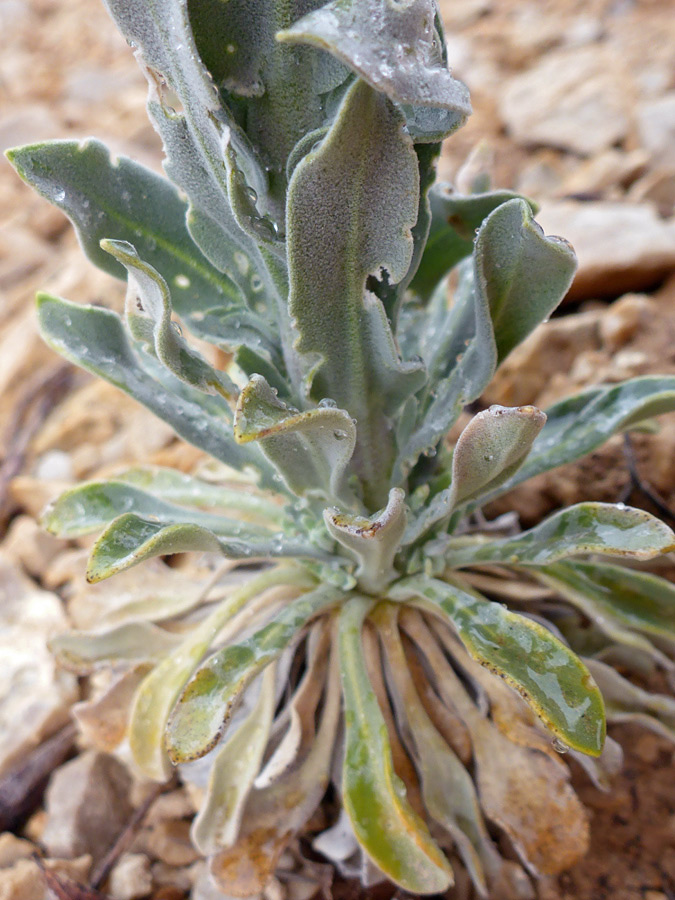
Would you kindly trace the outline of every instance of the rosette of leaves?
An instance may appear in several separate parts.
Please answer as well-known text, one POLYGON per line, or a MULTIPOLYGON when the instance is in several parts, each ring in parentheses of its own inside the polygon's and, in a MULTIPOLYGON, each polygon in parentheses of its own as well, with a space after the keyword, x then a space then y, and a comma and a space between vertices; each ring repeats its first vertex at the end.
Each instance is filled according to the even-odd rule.
POLYGON ((669 736, 675 735, 675 701, 635 687, 615 669, 656 667, 672 678, 675 665, 675 589, 633 564, 674 549, 675 534, 645 511, 587 502, 561 510, 527 532, 483 520, 480 507, 528 478, 584 456, 612 435, 675 408, 675 377, 647 377, 593 388, 547 409, 491 407, 474 415, 452 446, 446 437, 464 409, 478 400, 501 361, 558 305, 574 276, 575 256, 568 244, 539 230, 531 202, 508 191, 457 192, 432 182, 440 144, 471 112, 466 88, 447 69, 443 34, 434 0, 257 0, 106 0, 149 80, 149 114, 164 142, 166 179, 92 141, 37 144, 9 151, 19 175, 70 216, 90 261, 128 283, 125 314, 41 294, 38 315, 45 339, 69 360, 113 383, 171 425, 179 435, 245 478, 234 488, 161 469, 141 468, 69 490, 45 514, 47 528, 66 537, 97 532, 87 577, 96 582, 156 556, 200 550, 243 564, 241 579, 217 595, 155 597, 123 608, 94 632, 65 634, 52 645, 61 662, 82 673, 113 666, 118 675, 107 693, 78 712, 90 726, 114 707, 128 714, 108 745, 127 739, 135 765, 147 778, 164 781, 175 767, 205 757, 210 777, 192 835, 220 888, 235 896, 257 895, 330 788, 341 809, 332 827, 314 837, 314 847, 367 885, 386 876, 408 891, 427 895, 448 889, 463 868, 481 897, 531 897, 531 875, 558 873, 587 849, 588 822, 559 751, 569 750, 602 788, 620 763, 620 748, 605 736, 605 722, 634 720, 669 736), (232 363, 220 370, 194 347, 193 336, 227 353, 232 363))

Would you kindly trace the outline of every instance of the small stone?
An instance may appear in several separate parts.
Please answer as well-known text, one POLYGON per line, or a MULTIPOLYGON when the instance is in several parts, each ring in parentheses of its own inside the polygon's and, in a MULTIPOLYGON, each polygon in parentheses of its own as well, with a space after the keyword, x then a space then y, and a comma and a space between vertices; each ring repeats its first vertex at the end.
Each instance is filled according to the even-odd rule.
POLYGON ((192 816, 196 811, 193 803, 184 788, 179 789, 161 795, 155 800, 146 817, 145 822, 146 825, 152 825, 168 819, 180 819, 192 816))
POLYGON ((648 202, 654 205, 663 218, 672 217, 675 213, 675 167, 668 169, 658 169, 650 171, 643 177, 633 184, 628 194, 629 199, 635 202, 648 202))
POLYGON ((94 751, 89 751, 77 757, 57 770, 51 778, 46 794, 47 821, 43 836, 44 843, 51 855, 70 858, 89 852, 97 861, 105 854, 128 821, 133 809, 128 798, 131 780, 124 766, 114 757, 94 751))
POLYGON ((643 322, 648 321, 649 317, 656 315, 655 304, 643 295, 628 294, 616 301, 602 317, 599 325, 600 335, 603 345, 608 351, 613 352, 622 347, 633 338, 643 322))
POLYGON ((631 182, 643 172, 649 159, 648 154, 642 150, 626 152, 613 148, 596 155, 575 165, 560 187, 560 195, 592 195, 603 194, 612 189, 621 190, 623 186, 631 182))
POLYGON ((34 577, 40 577, 55 557, 64 548, 64 542, 45 531, 33 518, 27 515, 20 515, 13 520, 7 533, 3 546, 3 551, 14 561, 20 564, 28 574, 34 577))
POLYGON ((158 859, 172 866, 187 866, 199 859, 199 854, 194 848, 190 840, 190 823, 185 820, 168 819, 158 823, 143 833, 143 838, 142 842, 147 853, 153 858, 158 859))
MULTIPOLYGON (((20 859, 12 867, 2 870, 0 877, 0 900, 52 900, 52 896, 46 887, 43 875, 34 859, 20 859)), ((87 856, 74 860, 44 860, 45 867, 56 874, 80 883, 85 883, 91 866, 91 857, 87 856)))
POLYGON ((179 867, 171 866, 161 861, 156 861, 151 867, 153 882, 156 886, 163 887, 172 887, 184 892, 189 891, 194 881, 194 877, 193 868, 204 864, 199 862, 190 867, 179 867))
POLYGON ((153 884, 149 858, 143 854, 128 853, 121 856, 111 873, 108 886, 108 891, 115 900, 137 900, 146 896, 151 892, 153 884))
POLYGON ((596 202, 554 201, 544 204, 537 218, 546 234, 565 235, 577 252, 579 267, 567 298, 575 300, 606 296, 618 296, 627 292, 650 289, 675 267, 675 221, 663 221, 651 205, 614 202, 596 202))
POLYGON ((509 132, 518 143, 528 146, 540 144, 588 156, 607 149, 625 137, 628 129, 626 85, 611 55, 597 45, 549 53, 530 69, 513 77, 507 82, 500 104, 500 113, 509 132))
POLYGON ((5 832, 0 835, 0 869, 6 868, 13 865, 19 860, 29 858, 36 852, 36 848, 31 842, 19 838, 9 832, 5 832))
POLYGON ((641 143, 644 148, 649 151, 654 162, 664 166, 675 167, 675 90, 647 103, 639 104, 636 112, 641 143))
POLYGON ((660 891, 652 890, 648 890, 642 895, 644 900, 668 900, 668 896, 664 893, 660 891))
POLYGON ((70 706, 78 697, 77 681, 72 674, 57 669, 53 658, 46 646, 49 638, 68 627, 60 599, 54 594, 41 590, 7 557, 0 553, 0 773, 6 773, 43 740, 55 732, 68 720, 70 706))

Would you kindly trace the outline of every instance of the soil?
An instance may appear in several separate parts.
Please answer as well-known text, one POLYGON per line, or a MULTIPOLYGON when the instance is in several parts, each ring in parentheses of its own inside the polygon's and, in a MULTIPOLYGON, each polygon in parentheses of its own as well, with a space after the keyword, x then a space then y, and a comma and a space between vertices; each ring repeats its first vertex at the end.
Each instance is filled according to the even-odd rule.
MULTIPOLYGON (((640 110, 669 100, 675 89, 672 61, 675 27, 670 0, 447 0, 442 4, 450 35, 449 54, 457 75, 471 86, 475 112, 466 128, 449 141, 438 169, 442 178, 452 179, 478 141, 487 140, 494 183, 529 192, 546 208, 564 198, 579 204, 592 200, 653 204, 658 219, 674 229, 675 162, 644 123, 640 110), (595 104, 611 111, 606 143, 589 149, 554 140, 526 141, 507 117, 501 87, 550 59, 568 60, 585 47, 602 49, 614 83, 599 82, 595 104), (626 110, 612 107, 615 88, 626 110), (623 115, 626 123, 617 132, 612 128, 623 115)), ((124 288, 86 263, 65 218, 26 188, 4 162, 0 174, 0 552, 34 584, 65 596, 68 616, 82 627, 92 609, 82 602, 83 544, 68 544, 41 534, 37 521, 42 506, 66 484, 139 461, 193 469, 201 454, 174 439, 170 431, 117 392, 62 363, 39 339, 34 325, 33 296, 38 288, 77 300, 120 306, 124 288)), ((0 28, 6 40, 0 62, 0 144, 3 148, 44 139, 96 135, 113 148, 160 170, 162 149, 144 114, 145 81, 98 0, 0 0, 0 28)), ((634 277, 608 298, 578 291, 559 316, 540 328, 501 370, 482 402, 546 405, 597 380, 619 381, 636 374, 675 372, 675 265, 648 271, 636 294, 634 277)), ((672 745, 659 737, 624 726, 611 732, 623 745, 627 762, 611 793, 602 794, 575 771, 576 786, 592 815, 592 845, 588 856, 572 871, 537 885, 539 900, 673 900, 675 896, 675 786, 672 745)), ((526 526, 560 505, 581 499, 624 500, 666 516, 675 508, 675 423, 670 416, 657 433, 614 439, 587 459, 536 479, 493 506, 492 514, 515 508, 526 526)), ((149 839, 135 848, 153 861, 152 897, 179 900, 188 896, 187 863, 167 862, 149 839)), ((40 845, 45 812, 39 809, 17 830, 40 845)), ((393 892, 385 888, 363 893, 353 884, 335 883, 334 897, 387 896, 393 892)), ((34 739, 39 743, 60 729, 64 720, 55 715, 34 739)), ((3 894, 3 871, 0 867, 0 899, 24 900, 29 894, 3 894)), ((190 805, 172 819, 184 823, 190 805)), ((90 874, 91 860, 80 871, 90 874)))

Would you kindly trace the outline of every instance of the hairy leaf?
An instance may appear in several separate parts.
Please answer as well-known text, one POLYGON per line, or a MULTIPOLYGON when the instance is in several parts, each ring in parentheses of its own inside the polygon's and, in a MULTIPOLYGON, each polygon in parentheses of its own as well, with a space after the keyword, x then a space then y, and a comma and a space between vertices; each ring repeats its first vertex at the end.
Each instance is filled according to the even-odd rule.
POLYGON ((38 297, 38 313, 41 332, 46 341, 65 358, 118 387, 172 426, 178 435, 238 470, 251 464, 268 471, 268 464, 252 449, 237 446, 227 421, 229 410, 224 400, 205 396, 175 379, 176 389, 172 391, 164 384, 158 385, 140 358, 134 351, 119 317, 111 311, 97 307, 79 305, 42 293, 38 297), (201 403, 202 397, 211 405, 201 403), (213 414, 218 408, 220 416, 213 414))
POLYGON ((404 500, 406 494, 400 489, 393 488, 390 492, 387 507, 368 518, 345 513, 335 508, 324 510, 324 520, 330 534, 358 560, 359 566, 355 573, 360 587, 371 594, 383 589, 396 574, 393 563, 405 529, 406 516, 404 500))
POLYGON ((240 644, 226 646, 207 659, 186 686, 172 715, 167 732, 167 747, 174 763, 184 762, 201 757, 213 748, 224 731, 234 706, 251 680, 281 653, 313 617, 338 602, 342 592, 328 585, 324 585, 291 602, 268 624, 240 644))
POLYGON ((359 80, 348 92, 336 120, 324 141, 297 165, 289 190, 288 227, 288 252, 290 276, 290 309, 299 333, 297 348, 312 368, 308 375, 310 394, 317 401, 329 397, 359 421, 355 465, 367 490, 366 506, 377 509, 386 501, 388 473, 392 452, 391 426, 387 420, 424 381, 424 373, 418 364, 401 364, 381 301, 365 290, 367 277, 385 269, 394 284, 406 275, 414 251, 411 230, 417 218, 419 183, 417 160, 411 139, 403 133, 403 120, 389 101, 359 80))
POLYGON ((161 659, 181 640, 178 636, 147 622, 139 621, 120 625, 97 633, 69 632, 52 638, 49 643, 50 648, 61 664, 70 670, 82 674, 88 674, 98 668, 121 662, 131 662, 136 663, 161 659))
POLYGON ((513 537, 494 541, 482 538, 457 538, 448 540, 445 558, 450 566, 458 567, 484 562, 534 565, 546 565, 571 556, 597 553, 606 555, 642 559, 649 559, 675 548, 675 534, 660 520, 642 510, 611 504, 589 502, 577 504, 559 511, 531 529, 513 537))
POLYGON ((407 113, 408 127, 417 140, 438 141, 461 126, 471 112, 468 90, 462 83, 452 77, 445 63, 442 38, 435 26, 436 7, 432 0, 413 0, 404 5, 392 0, 334 0, 310 13, 278 37, 285 41, 299 41, 327 50, 351 68, 374 88, 402 106, 407 113))
POLYGON ((647 376, 635 378, 618 385, 595 387, 561 401, 546 410, 547 421, 528 458, 516 474, 481 501, 486 502, 540 473, 580 458, 598 447, 614 434, 638 424, 648 418, 675 410, 675 375, 665 376, 647 376))
POLYGON ((417 272, 411 282, 410 289, 424 301, 428 301, 439 283, 456 264, 472 254, 476 233, 489 214, 500 205, 513 199, 526 200, 533 212, 537 213, 537 206, 532 202, 511 191, 501 190, 485 193, 465 195, 455 193, 451 185, 438 184, 429 191, 429 199, 431 210, 431 223, 428 237, 417 272))
POLYGON ((372 600, 355 597, 345 603, 340 614, 339 643, 345 713, 345 753, 342 777, 343 802, 358 841, 371 859, 391 880, 408 891, 416 893, 436 893, 446 890, 453 882, 452 870, 447 860, 432 839, 425 825, 413 810, 405 794, 405 787, 394 772, 391 748, 384 719, 368 676, 361 635, 364 619, 372 605, 372 600))
POLYGON ((354 450, 356 438, 355 423, 346 411, 331 407, 321 407, 302 413, 285 405, 260 375, 253 377, 241 393, 235 415, 234 432, 237 443, 259 442, 263 452, 282 476, 290 490, 299 495, 317 495, 328 500, 349 499, 349 493, 344 484, 345 471, 354 450))
POLYGON ((149 349, 163 365, 181 381, 207 393, 218 394, 229 400, 235 398, 238 392, 236 386, 226 374, 213 368, 199 353, 192 349, 172 321, 172 304, 168 285, 159 273, 139 257, 135 247, 127 242, 104 240, 101 245, 102 249, 114 256, 128 271, 128 283, 126 303, 126 321, 132 335, 149 349))
POLYGON ((550 730, 568 745, 592 756, 600 755, 605 735, 605 727, 602 697, 583 663, 559 640, 540 624, 508 610, 499 604, 470 593, 450 583, 418 576, 397 583, 388 593, 391 599, 421 601, 424 609, 447 617, 456 629, 462 642, 472 657, 498 675, 519 692, 550 730))

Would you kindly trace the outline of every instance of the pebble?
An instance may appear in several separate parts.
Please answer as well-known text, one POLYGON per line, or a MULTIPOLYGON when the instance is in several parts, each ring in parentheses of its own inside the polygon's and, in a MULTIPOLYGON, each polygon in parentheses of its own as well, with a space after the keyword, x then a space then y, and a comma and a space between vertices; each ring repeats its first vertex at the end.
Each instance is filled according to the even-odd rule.
POLYGON ((148 857, 143 854, 127 853, 121 856, 111 873, 108 884, 108 892, 114 900, 137 900, 146 896, 152 891, 153 881, 148 857))
POLYGON ((46 644, 50 637, 68 627, 60 599, 54 594, 41 590, 4 554, 0 554, 0 774, 9 770, 43 740, 59 729, 68 719, 70 706, 78 697, 77 679, 71 674, 57 669, 46 644))
POLYGON ((199 855, 191 843, 189 834, 190 822, 185 820, 168 819, 159 822, 141 833, 138 840, 150 857, 154 858, 173 866, 188 866, 199 859, 199 855))
POLYGON ((64 542, 45 531, 33 518, 27 515, 19 515, 13 519, 9 528, 3 546, 3 551, 14 561, 23 567, 26 573, 34 577, 41 577, 52 561, 63 548, 64 542))
POLYGON ((570 200, 546 202, 537 217, 546 234, 563 235, 574 247, 577 254, 579 267, 567 298, 576 300, 605 296, 618 296, 626 292, 649 289, 675 267, 675 221, 663 221, 651 204, 635 204, 620 202, 580 202, 570 200))
POLYGON ((46 794, 47 820, 42 840, 51 855, 69 858, 89 852, 97 861, 104 856, 128 821, 133 809, 128 797, 131 783, 131 779, 124 766, 115 757, 95 751, 87 751, 59 768, 51 778, 46 794))
POLYGON ((597 46, 551 52, 529 69, 508 79, 502 94, 499 111, 510 135, 520 144, 530 146, 540 144, 587 156, 603 151, 625 138, 628 130, 626 86, 610 55, 597 46))
MULTIPOLYGON (((10 868, 4 869, 0 874, 0 900, 53 900, 53 896, 46 888, 43 875, 35 861, 31 859, 20 859, 10 868)), ((44 860, 44 866, 59 875, 80 883, 85 883, 91 867, 91 857, 86 856, 73 860, 44 860)))
POLYGON ((639 105, 636 111, 638 130, 641 144, 652 156, 653 161, 659 165, 675 168, 675 91, 671 91, 662 96, 639 105))
POLYGON ((633 338, 643 322, 647 321, 649 317, 657 314, 653 301, 643 295, 628 294, 613 303, 607 312, 600 318, 599 327, 600 335, 604 348, 611 352, 617 351, 633 338))
POLYGON ((36 847, 29 841, 17 837, 13 834, 9 832, 0 833, 0 870, 11 866, 19 860, 30 858, 36 851, 36 847))

